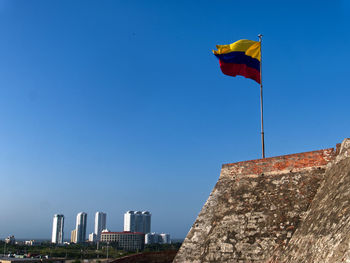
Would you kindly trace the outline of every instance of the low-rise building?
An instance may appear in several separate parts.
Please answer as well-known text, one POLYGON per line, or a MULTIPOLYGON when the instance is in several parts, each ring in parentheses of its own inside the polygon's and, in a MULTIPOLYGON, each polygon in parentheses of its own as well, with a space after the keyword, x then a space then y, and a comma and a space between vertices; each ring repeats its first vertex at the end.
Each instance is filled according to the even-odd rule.
POLYGON ((153 233, 149 233, 145 235, 145 244, 170 244, 171 242, 170 238, 170 234, 162 233, 163 234, 153 233))
POLYGON ((91 233, 90 235, 89 233, 89 242, 96 242, 97 240, 97 235, 95 233, 91 233))
POLYGON ((76 229, 75 229, 71 231, 71 241, 72 243, 76 243, 77 242, 76 235, 76 229))
POLYGON ((28 240, 23 243, 28 246, 32 246, 41 245, 41 242, 40 242, 33 240, 28 240))
POLYGON ((133 251, 142 250, 144 249, 144 245, 145 237, 144 233, 138 232, 131 232, 126 231, 122 232, 102 232, 101 235, 101 242, 110 243, 114 243, 119 248, 128 251, 133 251))
POLYGON ((161 244, 171 244, 170 234, 166 233, 162 233, 160 234, 161 240, 161 244))
POLYGON ((14 236, 12 235, 10 236, 9 236, 5 239, 5 243, 8 244, 15 244, 16 241, 14 236))

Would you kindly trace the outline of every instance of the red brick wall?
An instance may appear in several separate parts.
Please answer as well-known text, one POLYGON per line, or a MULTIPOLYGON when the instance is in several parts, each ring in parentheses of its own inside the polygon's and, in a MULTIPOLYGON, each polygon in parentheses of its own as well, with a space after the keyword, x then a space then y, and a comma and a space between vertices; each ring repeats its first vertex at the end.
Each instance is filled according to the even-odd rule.
POLYGON ((229 168, 232 174, 248 175, 251 174, 259 174, 273 172, 279 172, 285 170, 290 170, 311 167, 315 167, 322 166, 326 165, 329 161, 333 159, 335 155, 335 151, 333 148, 329 148, 329 149, 300 153, 281 156, 262 159, 253 160, 234 163, 226 164, 223 165, 223 168, 229 168))

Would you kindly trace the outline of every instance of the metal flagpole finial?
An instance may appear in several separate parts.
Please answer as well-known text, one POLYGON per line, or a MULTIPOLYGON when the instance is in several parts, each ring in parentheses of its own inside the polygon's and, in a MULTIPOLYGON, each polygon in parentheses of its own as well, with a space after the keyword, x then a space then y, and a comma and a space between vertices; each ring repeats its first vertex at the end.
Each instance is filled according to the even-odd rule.
POLYGON ((263 35, 262 34, 258 34, 259 40, 261 42, 263 35))

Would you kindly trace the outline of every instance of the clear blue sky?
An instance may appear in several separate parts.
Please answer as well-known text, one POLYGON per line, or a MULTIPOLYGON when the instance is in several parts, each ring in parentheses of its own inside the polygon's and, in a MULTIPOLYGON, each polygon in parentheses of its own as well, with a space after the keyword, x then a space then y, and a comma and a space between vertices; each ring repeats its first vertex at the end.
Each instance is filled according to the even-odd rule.
POLYGON ((350 5, 343 1, 99 1, 0 1, 0 162, 1 188, 0 239, 12 234, 19 238, 50 238, 53 214, 62 213, 66 216, 65 231, 67 239, 74 227, 76 214, 82 210, 88 213, 88 232, 92 232, 93 214, 97 211, 106 211, 108 229, 115 231, 122 230, 124 212, 128 210, 148 210, 152 212, 152 231, 170 233, 173 238, 184 238, 218 178, 222 164, 260 158, 260 134, 259 87, 253 80, 224 76, 211 50, 218 44, 227 44, 240 39, 257 40, 257 34, 263 33, 263 68, 266 151, 267 157, 332 147, 350 134, 349 78, 350 44, 350 5))

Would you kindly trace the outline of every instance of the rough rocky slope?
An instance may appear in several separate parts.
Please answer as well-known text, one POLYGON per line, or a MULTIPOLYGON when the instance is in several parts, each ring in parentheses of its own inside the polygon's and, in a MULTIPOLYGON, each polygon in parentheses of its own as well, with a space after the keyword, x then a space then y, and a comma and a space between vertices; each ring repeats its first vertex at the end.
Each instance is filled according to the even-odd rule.
MULTIPOLYGON (((326 167, 335 157, 335 149, 327 149, 318 151, 296 154, 223 165, 220 178, 198 216, 173 262, 263 262, 285 260, 289 260, 277 252, 285 250, 296 229, 300 226, 303 219, 313 200, 316 193, 324 179, 326 167)), ((300 262, 291 258, 288 262, 300 262)), ((337 209, 334 213, 339 214, 342 210, 337 209)))

